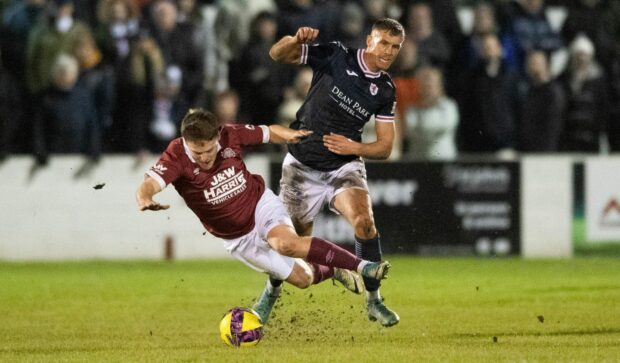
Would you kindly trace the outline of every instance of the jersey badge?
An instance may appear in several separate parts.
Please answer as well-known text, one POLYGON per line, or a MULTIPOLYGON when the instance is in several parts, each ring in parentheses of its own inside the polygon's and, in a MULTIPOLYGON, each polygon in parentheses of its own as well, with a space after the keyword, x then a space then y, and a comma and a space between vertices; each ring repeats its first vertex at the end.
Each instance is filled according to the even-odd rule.
POLYGON ((369 87, 371 95, 376 96, 378 92, 378 88, 376 84, 372 83, 370 83, 370 89, 369 87))
POLYGON ((352 76, 359 77, 359 75, 355 72, 348 69, 346 71, 347 75, 352 76))
POLYGON ((199 168, 195 168, 193 171, 194 176, 195 175, 198 175, 200 171, 200 170, 199 168))
POLYGON ((224 158, 232 158, 236 156, 236 153, 230 148, 226 148, 221 152, 221 156, 224 158))

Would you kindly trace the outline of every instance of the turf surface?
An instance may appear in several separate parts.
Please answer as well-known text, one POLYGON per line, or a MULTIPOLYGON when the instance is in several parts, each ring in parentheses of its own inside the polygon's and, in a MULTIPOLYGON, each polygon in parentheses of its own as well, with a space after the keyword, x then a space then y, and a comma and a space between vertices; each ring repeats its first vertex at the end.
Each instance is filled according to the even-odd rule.
POLYGON ((620 259, 585 258, 561 261, 526 261, 518 259, 427 259, 394 257, 391 275, 382 288, 388 304, 400 313, 402 323, 388 330, 366 320, 361 297, 349 293, 329 281, 307 290, 297 290, 287 285, 261 343, 253 349, 232 349, 219 341, 218 324, 225 310, 236 305, 248 306, 261 290, 265 277, 234 261, 154 262, 96 262, 33 264, 0 263, 0 361, 102 361, 135 362, 139 361, 288 362, 493 362, 506 361, 551 362, 618 361, 620 356, 620 259))

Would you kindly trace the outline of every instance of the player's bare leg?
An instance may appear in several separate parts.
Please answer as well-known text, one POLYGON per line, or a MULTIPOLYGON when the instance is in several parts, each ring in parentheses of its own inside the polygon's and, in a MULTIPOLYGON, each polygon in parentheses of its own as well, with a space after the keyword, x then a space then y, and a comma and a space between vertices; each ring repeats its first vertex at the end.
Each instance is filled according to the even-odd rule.
MULTIPOLYGON (((352 188, 339 193, 334 200, 334 206, 354 228, 356 241, 356 255, 361 258, 372 261, 380 261, 382 257, 379 235, 376 229, 372 212, 370 197, 366 191, 361 189, 352 188)), ((380 280, 364 277, 364 282, 366 289, 366 300, 369 319, 372 321, 379 321, 382 325, 387 327, 392 326, 398 323, 400 319, 397 313, 388 308, 384 303, 379 290, 380 286, 380 280)))
MULTIPOLYGON (((280 294, 282 287, 282 280, 280 280, 270 277, 267 281, 265 286, 261 294, 254 304, 252 308, 259 316, 264 325, 267 321, 271 311, 280 294)), ((301 289, 304 289, 310 286, 313 282, 313 273, 307 268, 302 267, 298 262, 293 265, 293 270, 286 280, 289 283, 301 289)))
MULTIPOLYGON (((331 272, 332 278, 337 281, 348 290, 356 294, 361 294, 364 290, 364 285, 361 277, 357 272, 339 268, 334 268, 331 272)), ((295 228, 296 232, 299 236, 311 236, 313 227, 313 222, 306 223, 293 219, 293 224, 295 228)), ((313 270, 320 272, 330 268, 323 265, 313 264, 313 270)))

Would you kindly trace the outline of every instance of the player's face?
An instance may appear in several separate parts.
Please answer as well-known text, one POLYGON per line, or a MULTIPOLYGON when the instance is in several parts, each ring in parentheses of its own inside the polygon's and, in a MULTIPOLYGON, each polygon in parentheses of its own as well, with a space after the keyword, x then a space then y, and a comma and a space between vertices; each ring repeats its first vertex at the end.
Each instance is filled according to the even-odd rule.
POLYGON ((210 169, 213 165, 215 161, 217 154, 217 147, 219 139, 219 136, 213 139, 209 140, 199 141, 193 141, 187 140, 186 142, 192 156, 197 163, 201 168, 206 170, 210 169))
POLYGON ((369 68, 374 71, 382 70, 384 71, 388 70, 400 51, 404 38, 400 35, 392 35, 387 31, 373 30, 367 38, 367 44, 366 53, 370 55, 368 62, 369 68))

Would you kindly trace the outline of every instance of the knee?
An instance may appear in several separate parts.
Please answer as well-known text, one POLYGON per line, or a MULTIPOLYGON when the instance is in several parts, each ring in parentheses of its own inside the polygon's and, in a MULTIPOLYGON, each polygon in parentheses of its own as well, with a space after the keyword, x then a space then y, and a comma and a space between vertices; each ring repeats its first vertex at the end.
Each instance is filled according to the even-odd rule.
POLYGON ((300 289, 305 289, 311 286, 313 281, 313 276, 307 272, 306 271, 302 271, 291 278, 288 282, 300 289))
POLYGON ((374 220, 371 215, 365 213, 357 214, 353 220, 353 227, 355 231, 356 236, 366 239, 370 239, 376 235, 376 230, 374 220))
POLYGON ((296 248, 296 244, 294 240, 290 238, 281 238, 277 237, 279 238, 274 238, 270 240, 270 244, 275 251, 284 256, 295 257, 297 251, 296 248))

